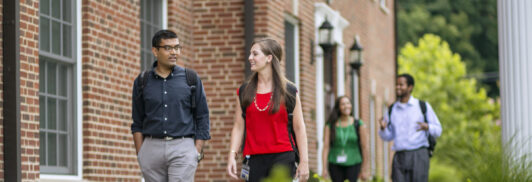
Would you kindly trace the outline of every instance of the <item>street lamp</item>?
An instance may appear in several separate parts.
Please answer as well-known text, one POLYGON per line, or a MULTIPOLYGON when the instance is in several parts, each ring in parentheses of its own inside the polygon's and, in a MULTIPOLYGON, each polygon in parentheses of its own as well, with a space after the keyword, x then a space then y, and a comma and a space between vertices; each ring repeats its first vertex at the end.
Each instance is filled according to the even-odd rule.
POLYGON ((323 60, 324 76, 323 74, 324 81, 324 85, 325 97, 324 102, 325 100, 325 115, 328 115, 334 106, 334 102, 335 98, 333 91, 333 72, 332 68, 333 56, 333 52, 334 44, 332 35, 334 27, 330 24, 326 17, 325 20, 318 29, 318 42, 323 51, 323 60))
POLYGON ((359 70, 363 63, 362 58, 362 53, 363 49, 361 45, 360 44, 359 36, 357 35, 353 44, 350 49, 349 62, 350 68, 351 66, 352 82, 351 87, 353 108, 353 113, 354 117, 359 118, 359 109, 358 100, 359 102, 358 96, 359 98, 358 92, 359 94, 358 87, 358 80, 359 70))

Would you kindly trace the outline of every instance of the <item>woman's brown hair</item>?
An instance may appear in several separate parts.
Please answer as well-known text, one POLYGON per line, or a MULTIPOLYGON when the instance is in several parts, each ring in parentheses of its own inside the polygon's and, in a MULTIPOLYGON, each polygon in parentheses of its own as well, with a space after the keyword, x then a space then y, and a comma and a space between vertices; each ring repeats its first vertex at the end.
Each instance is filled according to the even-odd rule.
MULTIPOLYGON (((287 90, 286 85, 288 81, 284 76, 281 70, 280 62, 282 57, 282 49, 279 43, 273 39, 267 38, 259 40, 253 42, 252 46, 256 44, 259 45, 262 52, 265 56, 271 55, 272 57, 271 65, 272 69, 272 77, 273 85, 272 98, 268 104, 268 109, 271 114, 278 112, 282 102, 295 100, 295 95, 291 95, 287 90)), ((257 84, 258 80, 258 73, 254 71, 247 81, 246 80, 247 85, 244 89, 243 93, 239 93, 243 95, 242 107, 247 108, 253 101, 256 95, 257 84)))

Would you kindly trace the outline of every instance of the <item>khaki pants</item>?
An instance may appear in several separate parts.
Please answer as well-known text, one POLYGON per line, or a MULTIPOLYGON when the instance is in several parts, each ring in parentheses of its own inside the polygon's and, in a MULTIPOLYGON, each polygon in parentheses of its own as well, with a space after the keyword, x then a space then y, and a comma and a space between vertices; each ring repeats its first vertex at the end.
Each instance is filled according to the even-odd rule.
POLYGON ((194 175, 198 164, 197 160, 198 152, 195 147, 193 138, 183 138, 171 140, 166 140, 148 137, 147 136, 144 140, 138 155, 138 159, 144 179, 148 182, 190 182, 194 181, 194 175))

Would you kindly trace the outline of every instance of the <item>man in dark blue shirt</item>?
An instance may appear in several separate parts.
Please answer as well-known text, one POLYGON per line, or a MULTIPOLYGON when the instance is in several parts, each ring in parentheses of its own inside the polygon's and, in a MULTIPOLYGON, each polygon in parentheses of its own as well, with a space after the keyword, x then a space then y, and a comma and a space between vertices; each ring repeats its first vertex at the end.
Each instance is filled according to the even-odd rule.
POLYGON ((202 157, 201 153, 205 140, 210 139, 209 128, 209 113, 204 90, 200 79, 196 75, 196 88, 194 93, 188 83, 185 69, 176 65, 182 47, 175 33, 168 30, 161 30, 155 34, 152 40, 152 52, 157 59, 152 68, 140 75, 134 82, 132 112, 133 123, 131 127, 139 163, 145 180, 149 182, 168 181, 194 181, 194 175, 198 162, 202 157), (192 108, 192 99, 195 99, 196 108, 192 108), (196 94, 193 98, 191 94, 196 94))

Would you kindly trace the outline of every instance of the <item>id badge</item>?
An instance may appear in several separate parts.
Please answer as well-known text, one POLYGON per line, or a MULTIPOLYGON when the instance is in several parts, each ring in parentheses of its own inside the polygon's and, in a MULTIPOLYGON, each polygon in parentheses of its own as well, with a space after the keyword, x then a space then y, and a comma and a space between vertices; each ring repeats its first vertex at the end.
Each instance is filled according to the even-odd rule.
POLYGON ((249 181, 249 174, 250 168, 248 164, 243 164, 242 166, 241 175, 240 177, 246 181, 249 181))
POLYGON ((346 154, 342 154, 337 156, 337 161, 335 161, 339 163, 343 163, 347 162, 347 155, 346 154))

